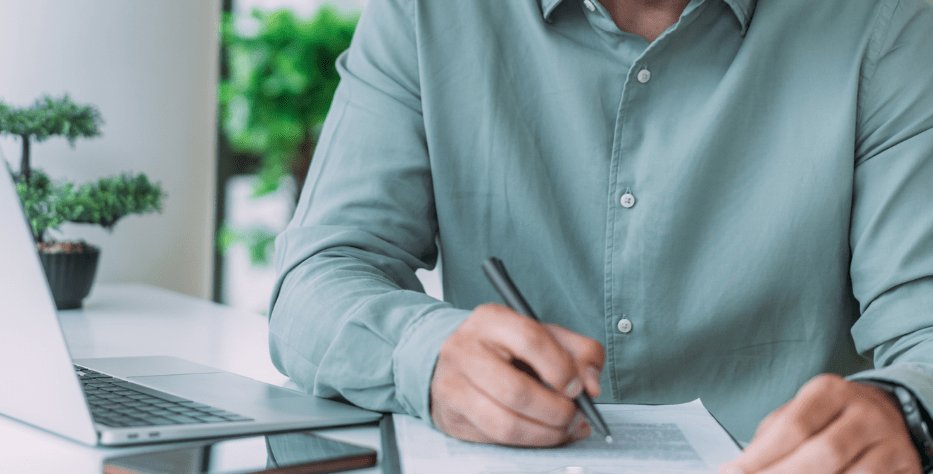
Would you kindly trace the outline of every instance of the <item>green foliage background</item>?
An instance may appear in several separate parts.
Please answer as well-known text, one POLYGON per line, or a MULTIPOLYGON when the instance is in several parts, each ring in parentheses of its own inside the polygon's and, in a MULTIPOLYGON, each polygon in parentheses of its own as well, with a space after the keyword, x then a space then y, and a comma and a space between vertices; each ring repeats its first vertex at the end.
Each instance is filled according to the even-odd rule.
MULTIPOLYGON (((219 94, 222 129, 234 150, 258 155, 260 162, 254 195, 261 196, 278 190, 288 177, 294 178, 299 191, 304 180, 319 130, 329 110, 339 79, 335 65, 337 56, 349 47, 359 15, 341 15, 333 7, 324 6, 312 18, 302 19, 289 10, 262 11, 254 10, 249 19, 255 28, 249 34, 238 31, 238 17, 227 15, 222 22, 222 41, 226 49, 230 77, 220 83, 219 94)), ((235 229, 225 225, 218 237, 218 243, 222 250, 237 244, 246 244, 254 264, 261 264, 268 262, 274 235, 274 230, 261 228, 235 229)))

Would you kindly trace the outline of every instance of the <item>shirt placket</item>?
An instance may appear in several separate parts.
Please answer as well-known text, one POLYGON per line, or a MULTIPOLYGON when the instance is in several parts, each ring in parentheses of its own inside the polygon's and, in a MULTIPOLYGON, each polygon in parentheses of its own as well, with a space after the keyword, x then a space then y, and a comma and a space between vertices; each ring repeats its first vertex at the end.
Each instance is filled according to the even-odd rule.
MULTIPOLYGON (((648 106, 641 97, 647 87, 652 87, 656 72, 650 68, 652 57, 662 54, 664 41, 699 14, 696 4, 691 4, 677 28, 670 30, 649 45, 634 39, 622 40, 622 56, 630 58, 633 47, 641 49, 624 78, 614 125, 609 174, 606 235, 605 294, 606 371, 614 400, 624 398, 624 387, 631 382, 626 380, 633 373, 625 368, 637 360, 638 344, 634 339, 639 337, 639 311, 645 270, 642 265, 634 263, 643 259, 642 231, 632 223, 637 222, 637 213, 645 211, 638 206, 639 193, 651 191, 640 189, 634 172, 635 158, 646 155, 644 150, 639 150, 637 136, 629 124, 644 117, 648 106)), ((604 27, 609 14, 594 0, 584 0, 583 6, 593 28, 604 27)))

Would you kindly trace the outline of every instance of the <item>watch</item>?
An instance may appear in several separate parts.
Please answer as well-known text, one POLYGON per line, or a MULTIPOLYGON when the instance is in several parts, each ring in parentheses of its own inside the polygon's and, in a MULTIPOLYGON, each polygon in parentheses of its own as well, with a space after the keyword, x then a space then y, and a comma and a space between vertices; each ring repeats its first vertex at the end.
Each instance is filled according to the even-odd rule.
POLYGON ((933 472, 933 435, 931 435, 931 422, 929 416, 924 410, 913 393, 903 386, 890 382, 874 380, 857 380, 856 382, 863 383, 877 387, 892 395, 899 404, 912 441, 918 452, 924 473, 933 472))

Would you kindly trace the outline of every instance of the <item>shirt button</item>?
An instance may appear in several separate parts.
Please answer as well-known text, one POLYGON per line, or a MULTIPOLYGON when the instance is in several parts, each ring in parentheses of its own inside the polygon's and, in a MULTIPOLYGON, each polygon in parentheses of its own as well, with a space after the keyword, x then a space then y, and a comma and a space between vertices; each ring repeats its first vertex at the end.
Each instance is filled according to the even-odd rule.
POLYGON ((635 196, 631 192, 627 192, 620 197, 620 203, 622 207, 627 209, 631 208, 635 205, 636 201, 635 196))
POLYGON ((633 325, 630 320, 626 318, 623 318, 618 321, 617 325, 617 329, 618 329, 620 333, 627 334, 632 331, 633 325))
POLYGON ((588 10, 592 12, 595 11, 596 8, 594 4, 591 0, 584 0, 584 5, 588 10))
POLYGON ((651 74, 650 70, 646 69, 642 69, 637 73, 636 78, 640 84, 644 84, 649 82, 651 78, 651 74))

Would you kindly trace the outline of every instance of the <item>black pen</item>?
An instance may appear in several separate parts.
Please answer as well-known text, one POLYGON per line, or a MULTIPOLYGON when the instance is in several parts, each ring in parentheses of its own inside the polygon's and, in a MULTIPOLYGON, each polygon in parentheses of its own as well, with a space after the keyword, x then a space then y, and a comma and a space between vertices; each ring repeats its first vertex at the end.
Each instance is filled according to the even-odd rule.
MULTIPOLYGON (((513 310, 536 321, 540 321, 511 279, 502 261, 495 257, 490 257, 484 262, 482 267, 485 274, 500 295, 513 310)), ((575 404, 595 430, 602 435, 607 443, 612 443, 613 440, 607 425, 595 407, 592 400, 584 389, 574 400, 575 404)), ((536 378, 541 379, 532 373, 536 378)))

